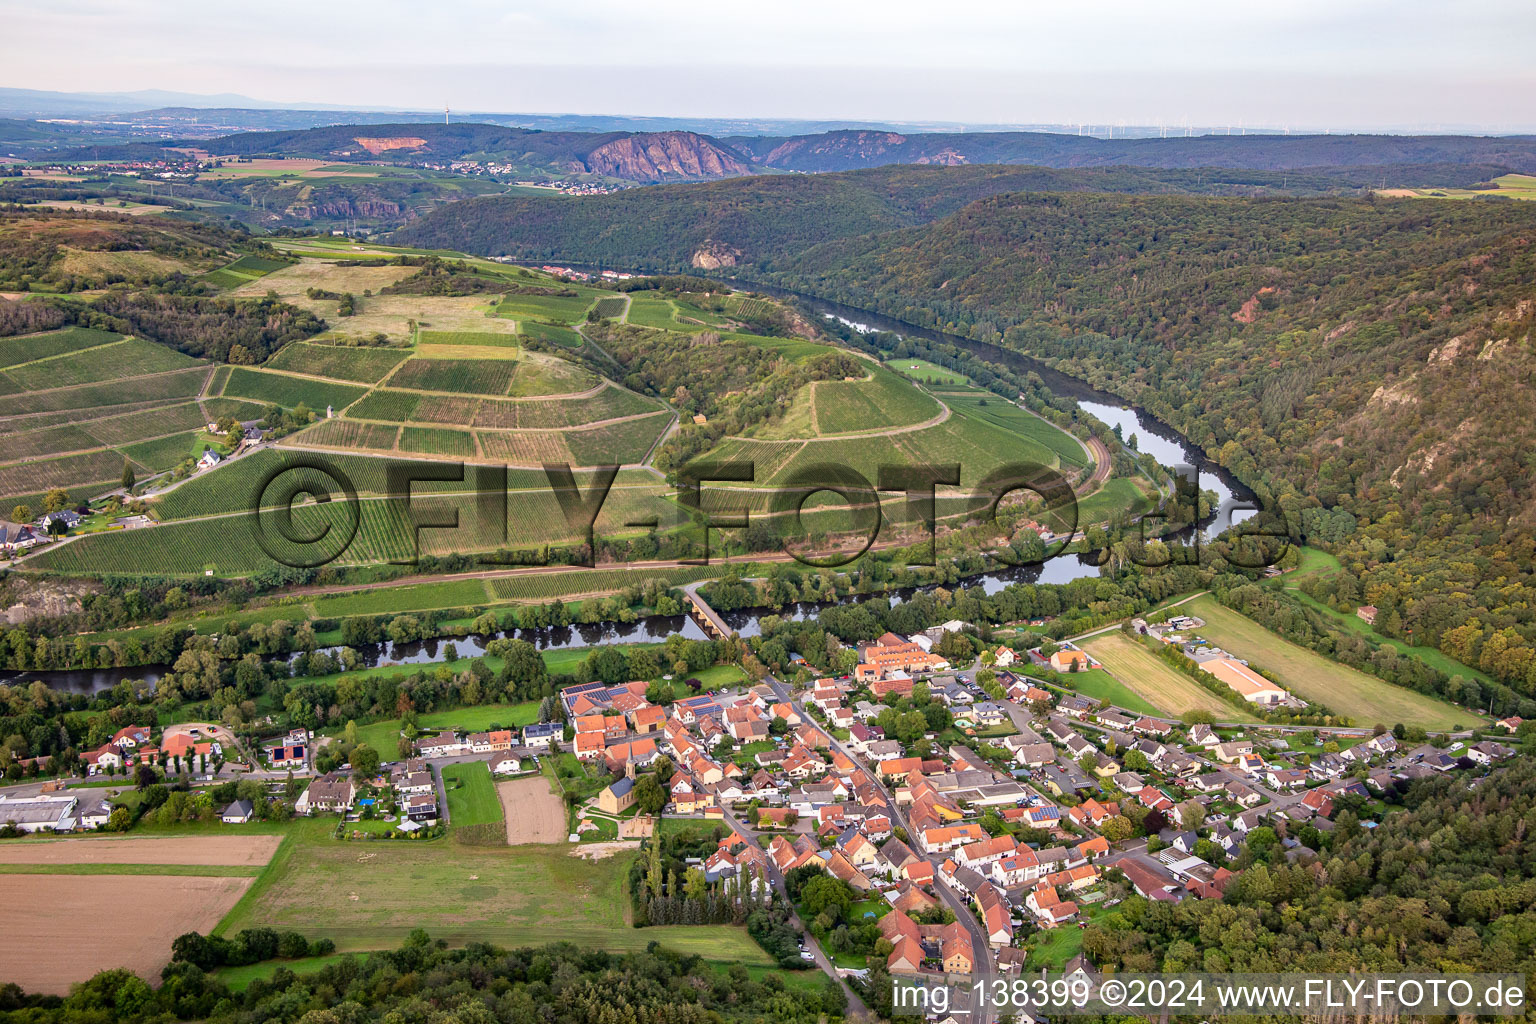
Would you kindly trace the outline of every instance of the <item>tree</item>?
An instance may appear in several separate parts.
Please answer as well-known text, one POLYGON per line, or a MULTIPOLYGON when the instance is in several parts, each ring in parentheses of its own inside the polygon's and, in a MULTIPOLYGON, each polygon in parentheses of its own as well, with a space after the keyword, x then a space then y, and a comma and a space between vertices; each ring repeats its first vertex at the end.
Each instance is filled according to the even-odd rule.
POLYGON ((828 875, 818 873, 817 877, 810 879, 801 890, 800 898, 805 908, 806 913, 814 917, 831 909, 834 921, 843 917, 855 901, 854 895, 847 883, 828 875))
POLYGON ((354 777, 359 781, 365 781, 373 777, 377 774, 381 761, 379 753, 368 744, 361 744, 353 749, 350 760, 353 768, 354 777))
POLYGON ((655 814, 660 812, 667 802, 668 794, 655 774, 647 773, 640 776, 635 783, 635 805, 641 814, 655 814))
POLYGON ((1131 838, 1135 830, 1129 819, 1122 815, 1115 815, 1106 819, 1098 826, 1100 834, 1111 842, 1120 842, 1131 838))
POLYGON ((33 509, 28 505, 23 503, 15 505, 12 510, 11 515, 12 521, 19 524, 23 524, 31 522, 33 518, 33 509))
POLYGON ((1181 827, 1187 830, 1199 829, 1204 823, 1206 813, 1204 806, 1195 800, 1191 799, 1178 804, 1176 808, 1181 827))
POLYGON ((59 488, 53 488, 46 492, 43 501, 44 513, 48 513, 60 511, 68 507, 70 503, 70 497, 67 491, 59 488))
POLYGON ((136 476, 132 464, 128 459, 124 460, 121 482, 123 490, 127 491, 131 491, 136 482, 136 476))

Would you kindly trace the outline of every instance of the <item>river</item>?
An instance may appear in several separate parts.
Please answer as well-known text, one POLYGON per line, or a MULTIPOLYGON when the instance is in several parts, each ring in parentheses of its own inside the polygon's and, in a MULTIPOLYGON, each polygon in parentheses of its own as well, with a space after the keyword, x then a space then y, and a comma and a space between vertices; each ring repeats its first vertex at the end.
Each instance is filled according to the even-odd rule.
MULTIPOLYGON (((952 344, 985 360, 1038 375, 1053 392, 1073 398, 1086 413, 1120 430, 1122 438, 1136 437, 1138 450, 1194 479, 1202 489, 1215 492, 1219 503, 1216 512, 1198 526, 1210 538, 1252 514, 1252 494, 1178 433, 1149 414, 1024 355, 992 345, 907 324, 879 314, 769 286, 743 282, 741 286, 783 298, 794 298, 816 313, 863 331, 878 330, 952 344)), ((483 655, 486 644, 502 635, 525 639, 544 651, 618 643, 660 642, 677 632, 695 640, 708 638, 700 626, 688 616, 652 616, 629 623, 606 622, 396 644, 369 645, 357 651, 366 665, 429 664, 444 661, 446 644, 453 643, 460 658, 483 655)), ((0 673, 0 683, 17 683, 40 679, 52 687, 72 692, 96 693, 126 679, 154 682, 169 666, 145 666, 136 668, 0 673)), ((964 583, 992 594, 1015 582, 1059 584, 1099 574, 1099 567, 1078 555, 1062 555, 1040 565, 1004 570, 968 578, 964 583)), ((801 604, 781 610, 735 611, 721 615, 744 638, 760 634, 760 617, 770 614, 798 620, 817 613, 821 605, 801 604)), ((884 594, 897 602, 908 598, 912 589, 884 594)), ((844 601, 867 601, 870 595, 857 595, 844 601)))

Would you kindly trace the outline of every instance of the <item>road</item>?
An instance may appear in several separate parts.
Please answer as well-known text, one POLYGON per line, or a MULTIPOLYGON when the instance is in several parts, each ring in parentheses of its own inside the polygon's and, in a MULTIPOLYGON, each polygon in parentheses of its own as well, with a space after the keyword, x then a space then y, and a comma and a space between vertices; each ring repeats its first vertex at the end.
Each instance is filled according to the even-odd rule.
POLYGON ((850 1007, 867 1016, 869 1012, 868 1008, 840 974, 835 964, 812 933, 804 925, 793 908, 783 877, 749 826, 735 817, 727 804, 721 804, 723 821, 750 845, 764 854, 767 872, 770 882, 791 909, 791 922, 804 936, 817 967, 838 983, 844 991, 850 1007))
MULTIPOLYGON (((998 973, 986 933, 965 900, 944 883, 937 870, 943 858, 936 858, 918 850, 915 841, 909 844, 913 850, 934 866, 935 890, 971 936, 975 963, 970 982, 981 981, 988 990, 998 973)), ((799 715, 825 737, 831 747, 857 764, 859 759, 839 741, 812 716, 801 702, 793 701, 790 688, 771 675, 764 678, 780 701, 789 701, 799 715)), ((906 818, 893 795, 874 772, 867 772, 874 784, 888 802, 893 825, 911 836, 911 831, 906 818)), ((994 1015, 990 1007, 984 1004, 972 1016, 972 1024, 989 1024, 994 1015)))

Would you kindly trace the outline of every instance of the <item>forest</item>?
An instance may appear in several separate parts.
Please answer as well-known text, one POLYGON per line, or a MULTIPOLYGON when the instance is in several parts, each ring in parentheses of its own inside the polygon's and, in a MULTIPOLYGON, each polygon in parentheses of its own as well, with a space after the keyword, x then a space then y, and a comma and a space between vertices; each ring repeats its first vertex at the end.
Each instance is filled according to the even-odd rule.
POLYGON ((1293 172, 1146 169, 1120 166, 1089 169, 999 166, 931 167, 893 165, 874 169, 809 176, 762 176, 684 185, 662 185, 554 204, 538 198, 484 197, 444 205, 395 232, 396 242, 432 248, 452 248, 529 259, 568 259, 632 269, 687 271, 700 248, 756 270, 817 243, 928 223, 951 214, 974 201, 997 194, 1024 191, 1236 195, 1267 194, 1323 194, 1344 188, 1337 178, 1293 172))
MULTIPOLYGON (((845 996, 835 984, 787 986, 781 974, 753 977, 744 966, 718 967, 695 955, 679 955, 654 942, 644 953, 616 955, 566 944, 504 950, 480 942, 452 949, 418 929, 397 949, 337 959, 313 973, 298 974, 278 963, 270 977, 255 980, 238 993, 189 959, 178 959, 164 969, 162 984, 155 988, 126 970, 102 972, 66 997, 27 996, 14 985, 0 986, 0 1021, 4 1024, 108 1024, 119 1021, 201 1020, 217 1024, 258 1021, 300 1021, 310 1024, 422 1021, 437 1024, 621 1024, 646 1020, 660 1024, 705 1024, 712 1021, 817 1022, 841 1017, 845 996)), ((185 942, 183 952, 201 953, 185 942)))

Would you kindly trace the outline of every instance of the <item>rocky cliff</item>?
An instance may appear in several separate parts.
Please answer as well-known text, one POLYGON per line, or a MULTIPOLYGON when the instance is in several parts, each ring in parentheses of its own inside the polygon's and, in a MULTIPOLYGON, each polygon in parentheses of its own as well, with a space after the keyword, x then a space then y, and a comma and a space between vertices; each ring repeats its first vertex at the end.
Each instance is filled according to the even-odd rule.
POLYGON ((738 155, 704 136, 689 132, 675 131, 660 133, 645 133, 626 136, 604 143, 588 153, 584 161, 585 169, 591 173, 649 183, 730 177, 753 174, 751 166, 738 155))

